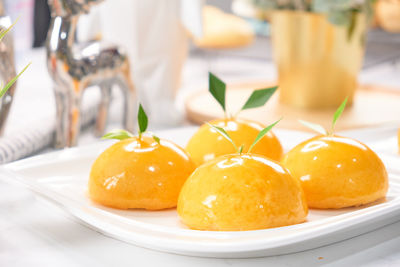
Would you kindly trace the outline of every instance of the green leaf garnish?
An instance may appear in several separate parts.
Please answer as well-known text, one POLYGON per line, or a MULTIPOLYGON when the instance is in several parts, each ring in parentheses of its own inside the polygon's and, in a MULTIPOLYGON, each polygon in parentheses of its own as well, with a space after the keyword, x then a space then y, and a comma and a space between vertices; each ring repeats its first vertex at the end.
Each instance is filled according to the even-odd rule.
POLYGON ((207 123, 207 124, 219 133, 227 140, 232 143, 233 147, 234 145, 235 150, 239 152, 239 149, 238 148, 229 135, 224 129, 218 126, 210 124, 211 123, 207 123))
POLYGON ((129 132, 125 130, 121 129, 115 129, 117 130, 112 130, 112 131, 104 135, 101 139, 113 139, 122 140, 127 139, 133 137, 133 135, 129 132))
MULTIPOLYGON (((140 140, 143 133, 146 132, 148 124, 148 118, 141 104, 139 104, 138 115, 138 119, 139 131, 138 135, 140 140)), ((106 134, 101 138, 104 139, 112 139, 123 140, 129 138, 134 137, 133 134, 125 130, 119 129, 110 132, 106 134)), ((160 138, 153 134, 149 133, 158 144, 160 144, 160 138)))
POLYGON ((143 134, 146 130, 148 125, 148 118, 141 104, 139 104, 138 116, 139 132, 139 139, 141 138, 142 132, 143 134))
POLYGON ((343 112, 346 106, 348 99, 348 97, 347 96, 345 100, 344 100, 336 111, 334 115, 331 128, 331 132, 329 133, 333 134, 335 125, 337 121, 343 112))
POLYGON ((160 144, 160 138, 155 135, 152 135, 153 139, 159 144, 160 144))
POLYGON ((325 128, 322 126, 318 124, 309 122, 307 121, 301 120, 297 120, 306 127, 323 135, 327 135, 328 134, 325 128))
POLYGON ((255 108, 263 106, 270 98, 275 92, 277 90, 278 86, 268 88, 264 89, 259 89, 252 92, 252 93, 244 105, 241 109, 242 110, 255 108))
POLYGON ((0 99, 8 90, 16 81, 26 70, 31 64, 30 62, 19 74, 12 79, 1 89, 0 90, 0 99))
POLYGON ((18 19, 18 17, 12 25, 11 25, 6 29, 1 30, 0 33, 0 39, 1 41, 4 37, 13 27, 17 23, 18 19))
POLYGON ((323 135, 332 135, 334 132, 334 128, 337 121, 343 112, 346 106, 348 99, 348 97, 346 97, 346 98, 341 104, 334 114, 330 132, 326 131, 326 129, 322 126, 318 124, 309 122, 302 120, 298 120, 299 122, 308 128, 309 128, 323 135))
MULTIPOLYGON (((234 117, 241 111, 247 109, 255 108, 263 106, 270 98, 274 94, 278 87, 279 86, 275 86, 269 88, 254 90, 243 106, 234 116, 234 117)), ((209 91, 217 102, 219 103, 223 110, 227 117, 226 104, 226 84, 220 79, 215 75, 209 71, 209 91)))
MULTIPOLYGON (((239 154, 239 155, 242 154, 244 147, 244 145, 242 145, 238 148, 229 135, 224 129, 218 126, 208 123, 206 123, 220 134, 226 139, 230 142, 231 142, 235 149, 239 154)), ((250 152, 253 148, 261 139, 264 136, 277 124, 282 120, 282 118, 260 131, 252 145, 250 147, 247 153, 251 153, 250 152)))
POLYGON ((262 130, 260 131, 252 145, 250 147, 247 153, 250 153, 253 148, 261 139, 263 137, 277 124, 284 118, 282 118, 272 124, 268 126, 262 130))
POLYGON ((213 74, 210 71, 209 76, 209 91, 217 102, 221 105, 221 106, 225 113, 226 111, 225 101, 226 91, 226 84, 221 80, 213 74))
POLYGON ((242 154, 244 147, 244 145, 242 145, 239 147, 239 151, 238 149, 239 154, 242 154))

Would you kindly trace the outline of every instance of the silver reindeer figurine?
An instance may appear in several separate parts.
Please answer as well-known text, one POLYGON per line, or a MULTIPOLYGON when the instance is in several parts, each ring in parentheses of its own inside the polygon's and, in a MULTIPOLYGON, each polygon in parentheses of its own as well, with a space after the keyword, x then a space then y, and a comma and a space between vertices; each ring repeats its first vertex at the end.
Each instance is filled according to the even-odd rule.
MULTIPOLYGON (((0 43, 0 76, 3 84, 5 84, 15 77, 16 73, 14 60, 14 56, 13 39, 12 34, 8 33, 3 38, 0 43)), ((12 102, 16 86, 15 82, 9 89, 0 101, 0 135, 3 134, 6 122, 12 102)), ((0 0, 0 30, 5 30, 11 26, 11 20, 9 16, 5 15, 3 2, 4 1, 0 0)))
POLYGON ((48 0, 51 10, 51 23, 47 39, 47 64, 50 75, 53 79, 57 113, 55 144, 57 148, 76 145, 80 130, 80 109, 81 99, 84 89, 93 85, 98 85, 102 95, 96 122, 96 134, 102 134, 106 124, 112 86, 116 84, 123 90, 125 102, 124 115, 124 125, 127 130, 133 131, 135 123, 136 98, 134 85, 130 78, 130 69, 128 57, 120 48, 114 45, 107 45, 101 41, 95 41, 83 44, 76 44, 76 28, 79 16, 88 12, 92 5, 100 2, 103 0, 48 0))

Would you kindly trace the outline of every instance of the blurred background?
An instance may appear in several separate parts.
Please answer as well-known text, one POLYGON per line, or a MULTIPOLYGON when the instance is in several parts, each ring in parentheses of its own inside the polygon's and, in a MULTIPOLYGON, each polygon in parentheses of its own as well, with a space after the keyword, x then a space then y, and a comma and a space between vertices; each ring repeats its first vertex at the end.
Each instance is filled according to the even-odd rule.
MULTIPOLYGON (((367 51, 363 67, 365 69, 387 62, 394 64, 400 59, 400 2, 395 0, 378 0, 378 2, 389 2, 387 9, 375 15, 371 30, 368 34, 367 51)), ((27 49, 31 47, 40 47, 44 45, 50 21, 50 11, 46 0, 6 0, 6 10, 13 19, 20 17, 27 21, 32 20, 32 24, 20 22, 16 27, 15 34, 21 49, 27 49)), ((221 56, 229 56, 242 57, 257 60, 272 61, 269 26, 268 22, 250 18, 245 18, 252 26, 256 34, 254 42, 248 45, 238 49, 223 49, 217 53, 221 56)), ((206 0, 204 4, 219 8, 221 11, 232 14, 232 0, 206 0)), ((191 55, 198 56, 202 56, 209 51, 193 44, 189 47, 191 55)))
MULTIPOLYGON (((206 93, 209 72, 213 72, 228 84, 228 105, 233 110, 245 100, 250 90, 276 84, 280 85, 279 94, 267 107, 243 113, 244 116, 267 123, 284 114, 286 120, 280 127, 295 129, 300 127, 294 122, 300 117, 325 124, 333 109, 347 96, 354 104, 343 118, 342 129, 365 127, 400 122, 400 82, 400 0, 354 1, 342 1, 344 6, 331 6, 332 1, 213 0, 171 1, 150 0, 145 1, 106 0, 90 7, 88 14, 79 16, 75 43, 81 43, 105 40, 118 44, 127 51, 132 68, 131 75, 138 93, 138 100, 143 103, 150 116, 150 127, 155 130, 197 124, 209 119, 221 116, 222 112, 206 93)), ((48 148, 53 142, 56 106, 53 93, 53 82, 48 73, 46 62, 46 38, 51 20, 50 8, 46 0, 4 0, 5 13, 18 22, 12 31, 17 67, 18 71, 30 61, 34 63, 19 81, 5 133, 0 140, 0 152, 7 149, 7 144, 18 142, 27 143, 18 133, 27 132, 36 137, 32 145, 20 153, 3 153, 3 162, 17 159, 48 148)), ((84 144, 97 140, 91 132, 100 96, 99 90, 90 90, 84 95, 82 121, 85 130, 79 143, 84 144)), ((117 90, 113 90, 113 99, 108 129, 120 125, 121 117, 122 94, 117 90)))

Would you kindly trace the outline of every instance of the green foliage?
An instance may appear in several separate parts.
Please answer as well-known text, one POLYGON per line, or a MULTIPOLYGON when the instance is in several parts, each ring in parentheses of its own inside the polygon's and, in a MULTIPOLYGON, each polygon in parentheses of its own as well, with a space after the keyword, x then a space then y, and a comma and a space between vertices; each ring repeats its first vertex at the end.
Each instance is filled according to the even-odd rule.
MULTIPOLYGON (((0 93, 0 98, 3 97, 3 96, 16 81, 21 75, 21 74, 25 72, 27 68, 32 64, 30 62, 17 76, 12 79, 3 87, 3 83, 1 86, 0 93)), ((11 26, 6 29, 4 29, 0 31, 0 42, 4 37, 12 28, 17 22, 17 19, 11 26)))
POLYGON ((264 105, 276 91, 278 87, 277 86, 269 88, 256 90, 252 92, 252 93, 244 105, 241 110, 249 109, 254 108, 260 107, 264 105))
POLYGON ((7 33, 14 27, 18 20, 16 20, 13 24, 6 29, 2 29, 0 32, 0 40, 2 40, 7 33))
POLYGON ((316 132, 321 134, 322 135, 326 135, 328 134, 326 130, 322 125, 302 120, 297 120, 306 127, 316 132))
POLYGON ((308 128, 323 135, 332 135, 334 132, 334 128, 337 121, 339 119, 345 108, 348 100, 348 98, 346 98, 341 104, 335 112, 333 118, 331 126, 331 130, 329 132, 322 126, 318 124, 309 122, 303 120, 299 120, 299 122, 308 128))
POLYGON ((226 91, 226 84, 216 76, 210 72, 209 75, 209 91, 215 99, 221 106, 224 111, 225 113, 226 111, 225 101, 226 91))
MULTIPOLYGON (((254 90, 243 106, 234 116, 235 118, 239 112, 243 110, 255 108, 263 106, 270 98, 274 94, 278 87, 279 86, 275 86, 269 88, 254 90)), ((227 117, 226 102, 226 84, 220 79, 215 75, 213 73, 209 73, 209 91, 217 102, 218 102, 224 111, 226 117, 227 117)))
MULTIPOLYGON (((227 132, 221 127, 207 123, 207 124, 215 130, 220 134, 227 140, 231 143, 239 155, 242 154, 244 147, 243 143, 239 148, 237 146, 227 132)), ((247 153, 250 153, 253 148, 272 128, 282 120, 282 118, 260 131, 253 143, 250 147, 247 153)))
MULTIPOLYGON (((283 9, 307 11, 318 13, 323 13, 327 14, 328 20, 335 25, 345 25, 351 27, 353 12, 361 12, 365 14, 369 20, 373 14, 373 4, 376 0, 243 0, 245 1, 249 1, 256 7, 264 10, 283 9)), ((349 33, 350 37, 351 33, 349 33)))
MULTIPOLYGON (((140 139, 143 133, 146 132, 148 124, 148 118, 141 104, 139 104, 138 114, 138 118, 139 132, 138 134, 140 139)), ((125 130, 119 129, 110 132, 106 134, 101 138, 104 139, 113 139, 122 140, 130 138, 134 136, 133 134, 125 130)), ((160 144, 160 138, 153 134, 149 133, 158 144, 160 144)))
POLYGON ((260 131, 252 145, 250 147, 247 153, 250 153, 253 148, 262 138, 263 137, 277 124, 282 120, 282 118, 272 124, 268 126, 262 130, 260 131))
POLYGON ((146 131, 148 124, 148 118, 141 104, 139 104, 138 116, 139 134, 139 138, 141 137, 142 133, 144 133, 146 131))
POLYGON ((160 144, 160 138, 155 135, 152 135, 153 139, 159 144, 160 144))
POLYGON ((101 138, 104 139, 113 139, 122 140, 127 139, 133 137, 133 135, 129 132, 125 130, 121 129, 116 129, 106 134, 101 138))
POLYGON ((244 147, 244 145, 241 145, 239 148, 239 152, 238 150, 239 154, 242 154, 244 147))
POLYGON ((0 98, 3 97, 3 96, 16 81, 26 70, 31 64, 30 62, 17 76, 12 79, 1 89, 0 90, 0 98))
POLYGON ((215 125, 213 125, 209 123, 207 123, 207 124, 220 134, 234 146, 235 150, 239 153, 239 149, 238 148, 229 135, 223 128, 215 125))
POLYGON ((331 133, 335 132, 334 131, 334 128, 337 121, 343 112, 346 106, 348 100, 347 96, 346 98, 341 104, 334 114, 334 115, 331 128, 331 133))

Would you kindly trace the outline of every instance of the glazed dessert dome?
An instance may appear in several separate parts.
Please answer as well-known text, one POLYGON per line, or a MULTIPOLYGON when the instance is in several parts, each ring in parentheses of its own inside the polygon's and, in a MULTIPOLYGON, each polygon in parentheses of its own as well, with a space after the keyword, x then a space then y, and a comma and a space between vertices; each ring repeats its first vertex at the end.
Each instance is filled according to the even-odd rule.
POLYGON ((100 204, 111 207, 121 209, 138 209, 157 210, 171 208, 176 206, 179 193, 184 183, 196 167, 184 150, 172 142, 161 139, 158 143, 153 137, 143 136, 141 138, 135 137, 130 138, 117 142, 102 153, 93 164, 91 169, 88 189, 89 197, 94 201, 100 204))
POLYGON ((204 164, 197 168, 185 183, 179 197, 177 209, 182 222, 190 228, 200 230, 225 231, 237 231, 263 229, 305 222, 308 211, 303 191, 298 180, 293 178, 286 169, 281 166, 278 162, 272 161, 261 155, 249 154, 233 154, 219 157, 204 164))
POLYGON ((286 154, 282 162, 292 175, 300 181, 304 190, 309 207, 322 209, 331 208, 335 209, 366 204, 385 197, 388 189, 388 175, 384 165, 380 158, 367 146, 355 140, 349 138, 332 135, 321 135, 308 140, 298 145, 286 154))

